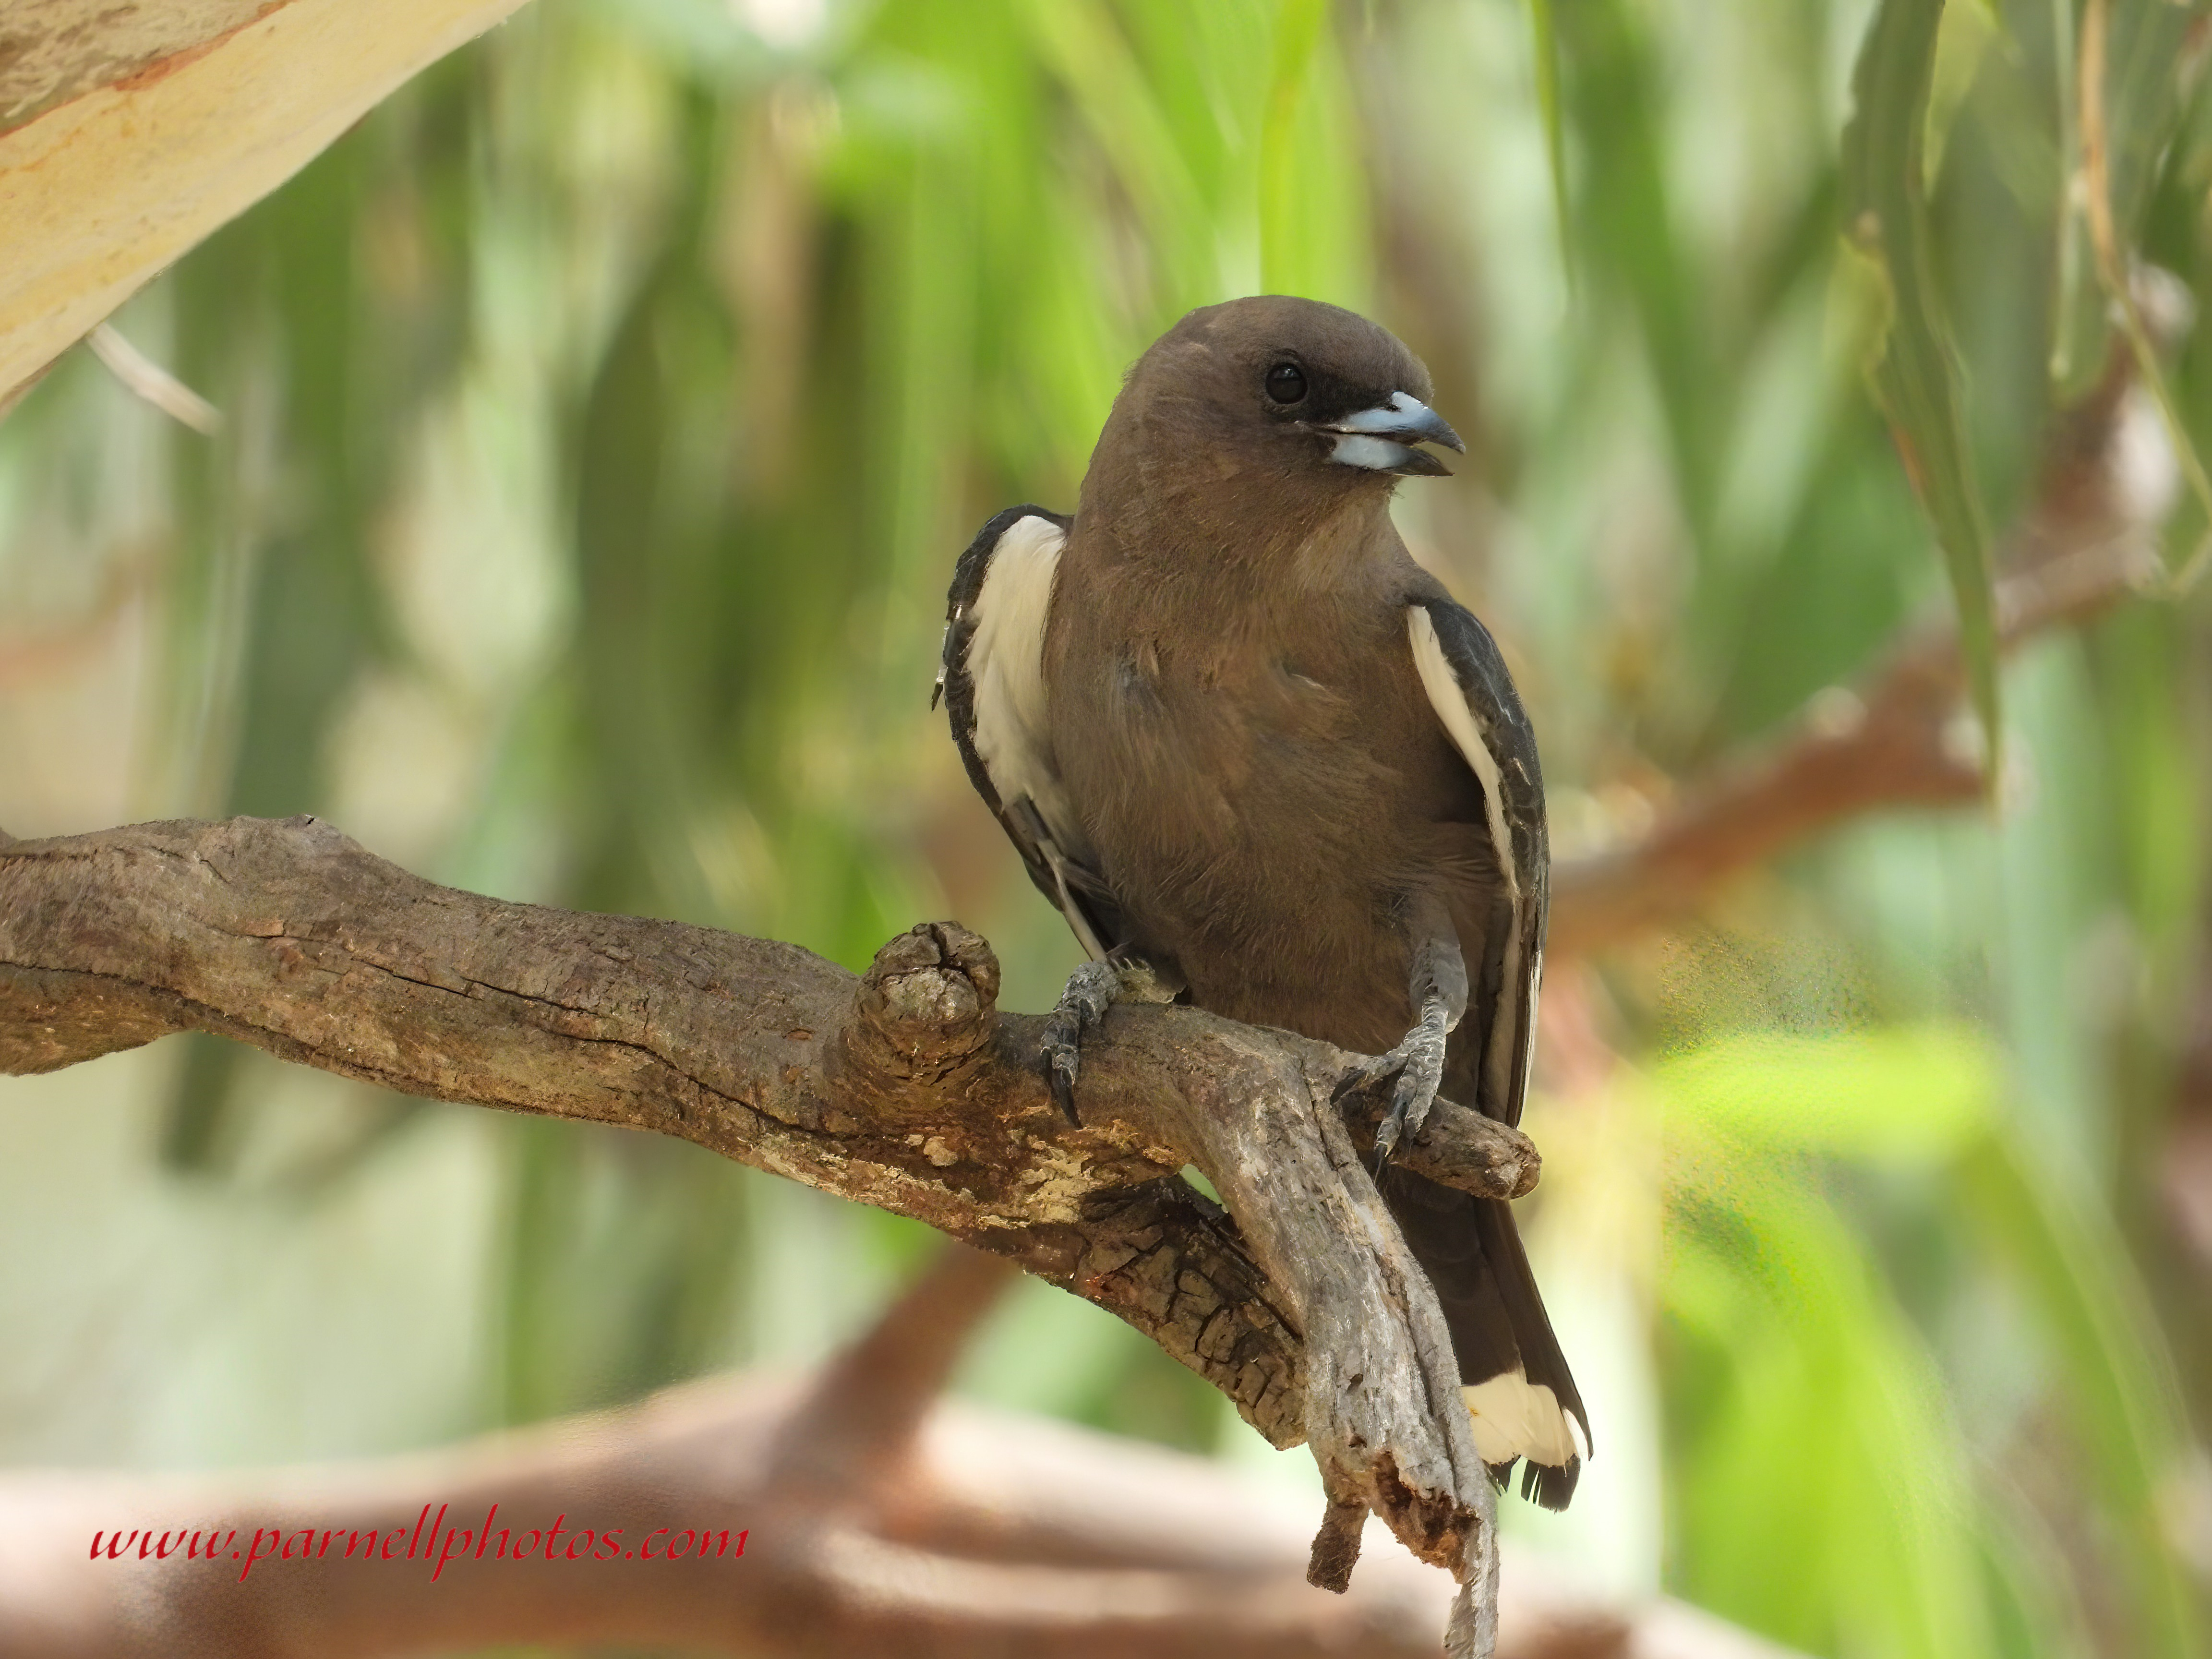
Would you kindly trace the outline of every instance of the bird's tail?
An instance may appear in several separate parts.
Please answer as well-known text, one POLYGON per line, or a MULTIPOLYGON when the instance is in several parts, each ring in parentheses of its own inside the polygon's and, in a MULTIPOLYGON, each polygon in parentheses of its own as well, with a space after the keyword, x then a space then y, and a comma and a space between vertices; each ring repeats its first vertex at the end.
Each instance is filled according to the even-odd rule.
POLYGON ((1457 1359, 1478 1450, 1502 1485, 1516 1460, 1526 1460, 1522 1493, 1548 1510, 1563 1510, 1571 1498, 1589 1442, 1586 1412, 1546 1312, 1508 1203, 1474 1197, 1396 1168, 1387 1168, 1381 1183, 1384 1198, 1437 1293, 1457 1359))

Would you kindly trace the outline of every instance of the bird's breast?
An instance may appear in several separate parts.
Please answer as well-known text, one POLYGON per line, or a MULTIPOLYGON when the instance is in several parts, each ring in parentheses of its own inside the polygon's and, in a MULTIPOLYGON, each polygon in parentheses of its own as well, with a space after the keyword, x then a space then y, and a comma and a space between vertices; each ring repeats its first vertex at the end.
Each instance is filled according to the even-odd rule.
POLYGON ((1454 824, 1455 765, 1408 665, 1398 672, 1403 633, 1373 642, 1249 641, 1231 630, 1181 628, 1166 635, 1139 629, 1057 663, 1051 686, 1054 744, 1073 803, 1142 950, 1176 960, 1203 1007, 1343 1041, 1365 1040, 1404 1017, 1404 941, 1387 921, 1411 887, 1448 878, 1466 826, 1454 824), (1344 1002, 1347 985, 1376 1006, 1364 1014, 1344 1002))
POLYGON ((1099 762, 1097 788, 1085 798, 1108 814, 1158 823, 1158 834, 1178 833, 1186 839, 1234 844, 1263 834, 1272 817, 1291 813, 1309 836, 1323 834, 1332 822, 1370 814, 1392 790, 1393 770, 1372 740, 1373 701, 1316 665, 1277 654, 1169 648, 1144 641, 1119 652, 1092 694, 1086 725, 1099 762))

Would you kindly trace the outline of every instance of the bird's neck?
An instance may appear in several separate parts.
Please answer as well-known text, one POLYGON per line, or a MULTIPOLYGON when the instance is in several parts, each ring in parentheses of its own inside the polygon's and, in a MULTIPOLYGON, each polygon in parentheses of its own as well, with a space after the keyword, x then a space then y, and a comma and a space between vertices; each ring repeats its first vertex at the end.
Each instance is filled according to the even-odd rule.
POLYGON ((1126 501, 1085 499, 1069 552, 1082 565, 1190 595, 1206 592, 1239 607, 1270 596, 1292 600, 1372 581, 1376 568, 1406 556, 1389 514, 1389 488, 1367 487, 1305 496, 1190 488, 1154 486, 1126 501))

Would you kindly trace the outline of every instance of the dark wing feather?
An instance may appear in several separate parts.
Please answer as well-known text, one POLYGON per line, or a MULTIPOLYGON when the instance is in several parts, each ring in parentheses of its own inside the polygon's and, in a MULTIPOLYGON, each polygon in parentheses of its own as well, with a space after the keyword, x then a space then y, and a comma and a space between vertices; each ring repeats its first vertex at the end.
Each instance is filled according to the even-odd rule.
MULTIPOLYGON (((1541 774, 1534 732, 1494 640, 1478 618, 1447 597, 1428 596, 1412 601, 1416 609, 1425 612, 1490 764, 1468 756, 1489 796, 1494 775, 1496 804, 1511 855, 1515 927, 1518 945, 1512 983, 1500 988, 1511 1000, 1510 1039, 1515 1046, 1502 1099, 1483 1101, 1484 1109, 1517 1126, 1528 1086, 1548 908, 1549 850, 1541 774)), ((1451 729, 1450 710, 1439 707, 1438 713, 1451 729)))
MULTIPOLYGON (((1515 948, 1504 956, 1512 970, 1497 994, 1510 1001, 1512 1021, 1492 1020, 1493 1037, 1514 1044, 1500 1085, 1482 1091, 1481 1108, 1517 1125, 1526 1100, 1548 903, 1548 844, 1541 777, 1534 732, 1496 644, 1480 620, 1446 597, 1437 592, 1416 598, 1411 623, 1415 659, 1433 706, 1485 790, 1486 812, 1512 894, 1515 948)), ((1507 1203, 1473 1198, 1394 1169, 1386 1172, 1384 1192, 1412 1249, 1437 1288, 1465 1383, 1480 1386, 1519 1372, 1522 1384, 1545 1389, 1590 1443, 1588 1414, 1544 1306, 1507 1203)), ((1550 1510, 1565 1508, 1578 1480, 1581 1455, 1546 1462, 1531 1453, 1524 1475, 1522 1493, 1550 1510)))
MULTIPOLYGON (((985 707, 978 688, 988 665, 978 659, 982 620, 993 605, 1012 606, 1015 596, 994 589, 993 575, 1005 574, 994 562, 1012 531, 1026 520, 1040 520, 1064 538, 1072 520, 1032 504, 1006 509, 988 520, 958 560, 948 598, 947 619, 935 696, 943 700, 969 778, 1021 856, 1032 884, 1061 911, 1085 949, 1102 957, 1126 940, 1123 919, 1090 861, 1081 829, 1049 798, 1040 799, 1036 781, 1054 772, 1050 756, 1038 752, 1030 731, 1021 722, 1005 720, 1006 710, 985 707), (1004 729, 979 734, 979 722, 999 718, 1004 729)), ((1031 665, 1042 657, 1045 605, 1038 601, 1021 614, 1035 626, 994 630, 990 649, 1030 653, 1031 665)))

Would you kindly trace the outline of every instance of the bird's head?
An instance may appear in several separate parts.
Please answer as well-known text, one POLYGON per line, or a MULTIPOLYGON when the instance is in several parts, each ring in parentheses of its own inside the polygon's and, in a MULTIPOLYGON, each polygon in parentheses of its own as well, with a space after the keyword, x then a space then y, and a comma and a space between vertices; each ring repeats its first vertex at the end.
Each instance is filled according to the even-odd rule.
POLYGON ((1094 475, 1104 462, 1116 473, 1133 462, 1146 490, 1215 489, 1235 480, 1313 509, 1345 498, 1385 496, 1395 477, 1447 474, 1446 466, 1420 445, 1439 445, 1464 453, 1466 445, 1430 406, 1431 380, 1421 362, 1391 333, 1353 313, 1320 302, 1289 296, 1257 296, 1192 311, 1150 348, 1132 371, 1093 459, 1094 475))

